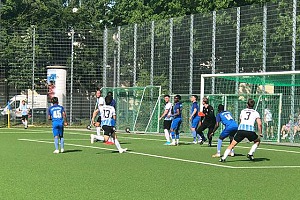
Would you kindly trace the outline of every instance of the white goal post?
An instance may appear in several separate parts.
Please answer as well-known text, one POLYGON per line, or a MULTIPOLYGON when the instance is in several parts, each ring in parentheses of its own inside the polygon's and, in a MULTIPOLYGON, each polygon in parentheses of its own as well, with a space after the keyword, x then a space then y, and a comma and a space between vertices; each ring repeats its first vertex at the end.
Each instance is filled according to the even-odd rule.
MULTIPOLYGON (((256 107, 260 102, 260 112, 264 112, 262 109, 266 108, 267 104, 272 104, 273 110, 278 107, 278 120, 276 117, 277 135, 277 142, 281 141, 280 131, 281 127, 281 121, 282 115, 286 122, 291 118, 294 122, 296 119, 296 112, 299 117, 300 115, 300 106, 297 112, 296 106, 300 105, 299 96, 297 90, 300 86, 300 71, 282 71, 278 72, 268 72, 246 73, 231 73, 209 74, 202 74, 201 77, 200 98, 207 96, 211 97, 218 102, 217 98, 222 98, 225 103, 224 98, 228 97, 233 98, 248 97, 255 96, 257 103, 256 107)), ((290 131, 290 142, 296 142, 295 138, 296 134, 290 131)), ((300 136, 298 140, 300 140, 300 136)))

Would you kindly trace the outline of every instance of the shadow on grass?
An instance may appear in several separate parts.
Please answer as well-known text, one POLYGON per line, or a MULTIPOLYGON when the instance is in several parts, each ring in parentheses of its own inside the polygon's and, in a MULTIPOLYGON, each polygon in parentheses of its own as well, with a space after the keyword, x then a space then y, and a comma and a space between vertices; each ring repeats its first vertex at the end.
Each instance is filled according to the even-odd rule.
POLYGON ((270 159, 268 158, 256 158, 253 160, 252 161, 247 158, 246 158, 242 160, 227 160, 226 158, 226 162, 230 163, 230 162, 234 163, 232 162, 257 162, 270 161, 270 159))
POLYGON ((70 153, 81 152, 82 150, 75 149, 73 150, 66 150, 62 153, 70 153))

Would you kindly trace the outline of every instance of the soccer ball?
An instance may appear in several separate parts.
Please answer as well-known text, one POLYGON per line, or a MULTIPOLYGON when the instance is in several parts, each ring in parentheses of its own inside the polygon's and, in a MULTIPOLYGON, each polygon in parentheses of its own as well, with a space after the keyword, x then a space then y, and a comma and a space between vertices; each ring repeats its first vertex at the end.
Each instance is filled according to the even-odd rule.
POLYGON ((125 130, 126 133, 130 133, 130 128, 127 127, 125 130))

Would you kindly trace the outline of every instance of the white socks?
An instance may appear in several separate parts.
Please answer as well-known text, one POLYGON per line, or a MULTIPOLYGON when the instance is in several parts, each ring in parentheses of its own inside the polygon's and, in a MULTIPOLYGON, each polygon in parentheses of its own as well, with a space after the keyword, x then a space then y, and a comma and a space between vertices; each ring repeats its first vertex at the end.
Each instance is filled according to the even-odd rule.
POLYGON ((94 135, 94 138, 101 141, 104 141, 104 137, 100 135, 94 135))
POLYGON ((256 150, 258 148, 258 144, 256 143, 254 144, 253 144, 248 154, 250 155, 254 155, 253 154, 256 150))
POLYGON ((98 136, 99 136, 101 132, 101 128, 100 127, 96 127, 96 131, 98 136))
POLYGON ((115 146, 116 146, 119 151, 121 148, 121 146, 118 140, 119 139, 114 139, 115 146))
POLYGON ((170 143, 170 135, 168 130, 166 129, 164 129, 165 137, 168 143, 169 141, 170 143))
POLYGON ((228 156, 231 151, 230 149, 226 149, 222 158, 223 159, 225 160, 228 156))

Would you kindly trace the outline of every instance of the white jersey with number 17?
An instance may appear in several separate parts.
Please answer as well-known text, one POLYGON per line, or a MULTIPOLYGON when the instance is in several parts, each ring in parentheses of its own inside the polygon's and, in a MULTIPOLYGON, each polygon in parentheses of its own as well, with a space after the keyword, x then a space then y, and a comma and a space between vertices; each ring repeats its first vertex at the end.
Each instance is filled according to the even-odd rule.
POLYGON ((260 115, 256 110, 247 108, 243 110, 242 110, 240 114, 240 124, 238 128, 238 130, 255 131, 255 127, 254 125, 257 118, 260 118, 260 115))
POLYGON ((112 117, 116 115, 115 110, 115 108, 111 106, 107 105, 102 105, 104 106, 99 106, 99 109, 101 117, 101 126, 105 125, 110 126, 115 126, 115 121, 112 117))

